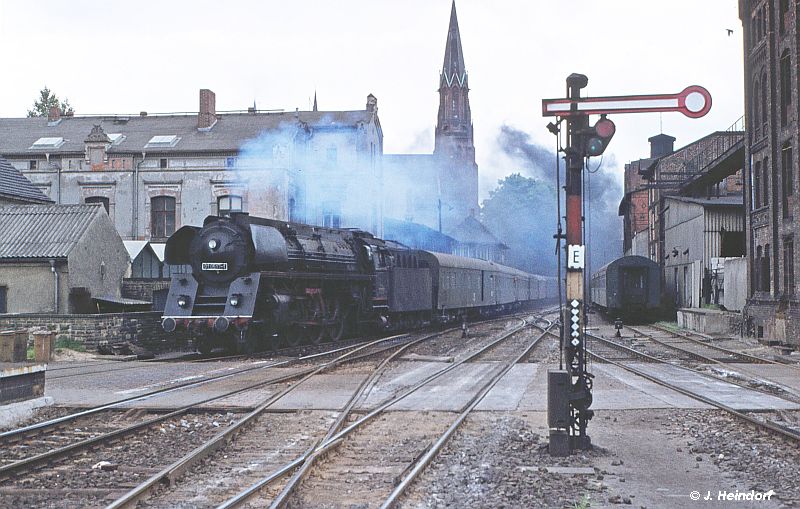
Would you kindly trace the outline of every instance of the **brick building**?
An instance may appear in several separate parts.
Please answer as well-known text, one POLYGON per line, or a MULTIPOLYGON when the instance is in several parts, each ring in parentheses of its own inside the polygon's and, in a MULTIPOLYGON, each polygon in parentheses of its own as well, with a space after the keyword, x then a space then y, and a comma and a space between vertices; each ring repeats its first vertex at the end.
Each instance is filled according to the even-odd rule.
POLYGON ((123 239, 163 240, 183 225, 200 224, 207 215, 242 210, 265 217, 341 227, 358 227, 380 235, 382 222, 380 179, 383 136, 377 113, 377 99, 369 94, 364 110, 342 111, 265 111, 217 112, 215 94, 209 90, 200 90, 198 114, 77 116, 63 115, 54 107, 48 117, 0 118, 0 153, 57 204, 102 203, 123 239))
POLYGON ((634 255, 650 257, 647 239, 649 223, 649 193, 646 180, 642 176, 646 170, 657 158, 671 154, 674 150, 675 138, 662 133, 648 139, 651 147, 650 157, 633 161, 625 165, 624 172, 624 195, 619 206, 619 215, 623 217, 623 254, 628 255, 634 255))
POLYGON ((796 193, 798 165, 794 151, 800 141, 798 84, 798 57, 800 34, 797 23, 798 3, 794 0, 739 0, 739 14, 744 30, 745 97, 747 124, 746 149, 746 225, 749 266, 749 299, 744 311, 749 331, 757 336, 797 344, 800 340, 800 309, 795 286, 796 261, 794 242, 799 233, 794 218, 800 217, 800 212, 796 193))

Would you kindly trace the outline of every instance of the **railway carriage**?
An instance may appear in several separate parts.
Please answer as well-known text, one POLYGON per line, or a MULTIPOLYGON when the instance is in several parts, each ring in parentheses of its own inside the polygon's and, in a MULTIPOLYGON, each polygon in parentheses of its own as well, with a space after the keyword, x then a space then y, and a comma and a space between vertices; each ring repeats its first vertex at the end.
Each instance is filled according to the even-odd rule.
POLYGON ((641 256, 624 256, 605 265, 592 275, 590 292, 592 304, 614 318, 634 319, 638 321, 655 318, 661 310, 661 277, 659 264, 649 259, 641 256))

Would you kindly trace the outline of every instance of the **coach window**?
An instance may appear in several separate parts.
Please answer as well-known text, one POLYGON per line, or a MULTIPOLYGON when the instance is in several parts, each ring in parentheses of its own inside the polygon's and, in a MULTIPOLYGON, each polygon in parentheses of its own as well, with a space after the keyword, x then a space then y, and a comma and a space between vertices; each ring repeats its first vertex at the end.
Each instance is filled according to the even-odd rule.
POLYGON ((102 204, 107 214, 109 213, 109 198, 105 197, 95 196, 85 198, 84 203, 87 204, 91 204, 98 203, 102 204))
POLYGON ((217 201, 218 209, 218 216, 229 216, 233 212, 242 212, 242 197, 235 195, 225 195, 219 197, 217 201))
POLYGON ((167 238, 175 232, 176 216, 176 198, 168 196, 156 196, 151 199, 151 237, 156 238, 167 238))

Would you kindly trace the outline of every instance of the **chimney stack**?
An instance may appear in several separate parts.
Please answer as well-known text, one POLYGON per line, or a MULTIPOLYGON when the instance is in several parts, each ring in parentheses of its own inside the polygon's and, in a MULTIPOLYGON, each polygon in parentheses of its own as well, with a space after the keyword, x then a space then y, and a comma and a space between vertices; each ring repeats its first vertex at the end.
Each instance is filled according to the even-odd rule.
POLYGON ((671 154, 674 152, 674 143, 677 139, 673 137, 662 133, 648 139, 651 145, 651 151, 650 158, 657 158, 671 154))
POLYGON ((49 109, 48 118, 48 122, 55 122, 61 119, 61 111, 59 107, 57 106, 51 106, 49 109))
POLYGON ((203 130, 210 129, 217 122, 215 100, 215 94, 213 91, 206 89, 201 89, 199 95, 199 111, 197 128, 203 130))
POLYGON ((377 110, 377 99, 373 94, 369 94, 367 98, 366 109, 366 111, 372 112, 376 112, 377 110))

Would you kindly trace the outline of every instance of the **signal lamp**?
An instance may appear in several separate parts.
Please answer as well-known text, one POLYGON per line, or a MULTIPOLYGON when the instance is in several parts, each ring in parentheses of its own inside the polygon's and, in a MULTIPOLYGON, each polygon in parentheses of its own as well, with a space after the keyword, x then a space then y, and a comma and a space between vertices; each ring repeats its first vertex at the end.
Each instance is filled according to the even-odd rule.
POLYGON ((585 156, 591 157, 601 155, 605 150, 611 139, 614 135, 616 130, 615 125, 612 121, 603 116, 594 124, 594 126, 587 130, 585 141, 585 156))

